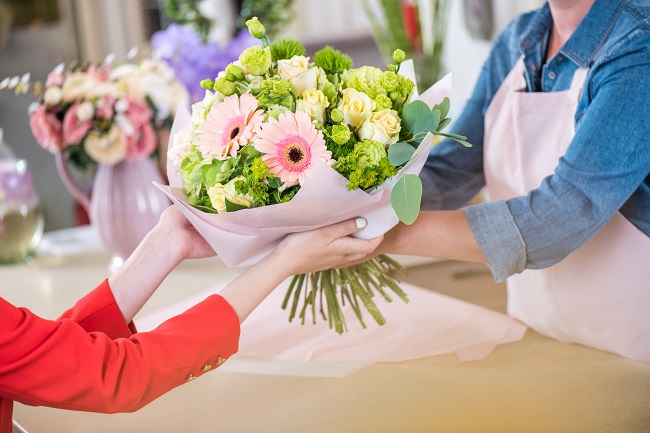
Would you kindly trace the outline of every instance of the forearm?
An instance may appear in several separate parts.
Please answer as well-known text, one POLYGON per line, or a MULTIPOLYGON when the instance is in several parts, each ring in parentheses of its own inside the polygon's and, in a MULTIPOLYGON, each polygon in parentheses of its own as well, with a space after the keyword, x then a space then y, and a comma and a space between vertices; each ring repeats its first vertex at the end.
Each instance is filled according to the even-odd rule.
POLYGON ((414 255, 446 259, 485 263, 486 259, 475 239, 464 210, 456 211, 423 211, 412 225, 408 226, 401 223, 387 234, 383 243, 380 248, 381 253, 414 255))
POLYGON ((223 289, 219 294, 230 304, 237 314, 241 324, 250 314, 278 285, 292 274, 286 263, 284 263, 272 253, 253 266, 246 272, 240 275, 223 289))
POLYGON ((171 249, 168 240, 154 229, 145 238, 119 270, 109 278, 109 284, 119 307, 127 323, 131 321, 136 314, 168 275, 182 260, 182 253, 172 245, 171 249))

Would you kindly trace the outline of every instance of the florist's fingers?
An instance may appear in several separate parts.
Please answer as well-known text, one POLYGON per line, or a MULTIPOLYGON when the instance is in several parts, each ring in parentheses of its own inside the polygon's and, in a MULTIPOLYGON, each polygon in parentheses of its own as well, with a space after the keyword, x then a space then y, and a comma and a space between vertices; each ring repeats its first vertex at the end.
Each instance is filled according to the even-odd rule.
POLYGON ((331 245, 336 247, 341 254, 346 256, 351 255, 366 255, 370 254, 378 247, 384 237, 381 236, 368 240, 352 238, 352 237, 347 236, 335 240, 331 245))
POLYGON ((361 217, 356 218, 348 220, 328 226, 322 229, 326 237, 327 237, 332 241, 347 236, 354 233, 363 228, 367 226, 367 221, 361 217))

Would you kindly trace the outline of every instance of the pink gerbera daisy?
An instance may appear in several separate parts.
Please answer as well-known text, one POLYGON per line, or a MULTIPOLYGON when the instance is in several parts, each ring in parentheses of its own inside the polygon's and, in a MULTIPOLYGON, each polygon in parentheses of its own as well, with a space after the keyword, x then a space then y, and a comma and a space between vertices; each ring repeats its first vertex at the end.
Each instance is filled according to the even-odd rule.
POLYGON ((199 149, 205 157, 215 157, 223 159, 229 156, 236 156, 238 150, 249 143, 253 137, 256 126, 263 122, 265 113, 261 110, 256 110, 259 104, 256 98, 249 94, 245 94, 240 97, 235 94, 225 98, 223 102, 217 102, 212 106, 205 122, 199 144, 199 149))
POLYGON ((263 159, 270 171, 282 180, 285 188, 291 186, 303 183, 316 162, 321 161, 330 165, 334 162, 331 157, 331 152, 327 150, 326 144, 321 131, 317 130, 313 124, 309 114, 301 111, 294 112, 286 111, 276 120, 271 117, 267 123, 263 123, 257 133, 257 137, 253 144, 256 149, 264 154, 263 159))

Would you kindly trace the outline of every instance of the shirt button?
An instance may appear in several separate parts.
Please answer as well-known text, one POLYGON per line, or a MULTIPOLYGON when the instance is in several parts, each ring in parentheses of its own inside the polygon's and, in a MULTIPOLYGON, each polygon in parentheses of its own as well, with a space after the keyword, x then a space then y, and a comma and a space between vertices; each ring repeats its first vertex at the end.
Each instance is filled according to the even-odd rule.
POLYGON ((223 364, 224 362, 225 364, 226 359, 221 357, 218 357, 216 361, 216 364, 219 366, 223 364))
POLYGON ((562 62, 564 59, 565 58, 561 55, 557 55, 556 59, 558 62, 562 62))
POLYGON ((188 382, 193 380, 197 378, 197 377, 190 373, 187 377, 186 380, 188 382))
POLYGON ((554 80, 556 78, 556 74, 552 71, 548 73, 548 75, 549 79, 554 80))
POLYGON ((201 370, 202 372, 206 372, 212 369, 212 365, 208 364, 204 364, 204 365, 201 370))

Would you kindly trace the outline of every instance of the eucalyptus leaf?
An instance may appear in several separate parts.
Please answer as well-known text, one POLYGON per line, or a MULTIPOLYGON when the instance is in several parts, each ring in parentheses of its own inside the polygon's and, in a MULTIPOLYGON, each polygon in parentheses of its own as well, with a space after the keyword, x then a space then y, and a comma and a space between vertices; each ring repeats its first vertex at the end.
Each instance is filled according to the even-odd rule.
POLYGON ((418 176, 413 174, 406 174, 397 182, 392 191, 391 196, 391 204, 399 219, 404 223, 408 225, 412 224, 417 218, 420 208, 422 193, 422 183, 418 176))
POLYGON ((415 126, 419 119, 430 115, 431 111, 426 103, 419 100, 417 100, 410 103, 404 107, 402 114, 402 120, 407 129, 415 136, 415 126))
POLYGON ((435 118, 432 112, 429 112, 419 117, 414 126, 412 132, 414 137, 419 144, 428 131, 436 131, 437 123, 435 122, 435 118), (417 137, 422 137, 418 141, 417 137))
POLYGON ((440 110, 436 109, 435 109, 431 111, 433 117, 432 124, 430 128, 427 132, 432 132, 439 129, 440 120, 442 119, 440 110))
POLYGON ((415 151, 415 148, 411 145, 407 143, 403 142, 399 142, 390 146, 388 153, 388 158, 391 164, 397 167, 406 163, 411 158, 415 151))
POLYGON ((441 114, 441 118, 444 119, 446 118, 449 112, 450 106, 450 99, 447 97, 445 97, 442 102, 441 102, 433 107, 433 110, 437 110, 436 109, 440 110, 441 114))
POLYGON ((444 128, 448 126, 451 121, 451 118, 444 118, 439 124, 437 129, 438 131, 442 131, 444 128))

